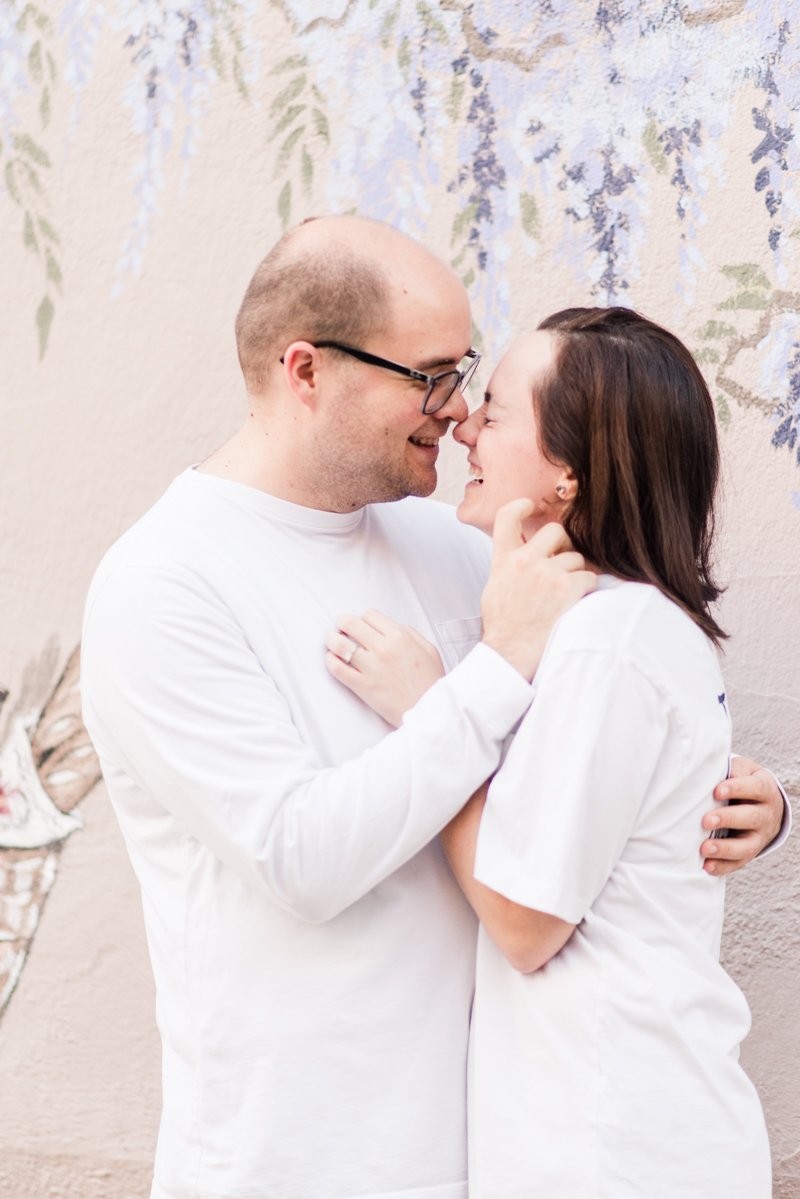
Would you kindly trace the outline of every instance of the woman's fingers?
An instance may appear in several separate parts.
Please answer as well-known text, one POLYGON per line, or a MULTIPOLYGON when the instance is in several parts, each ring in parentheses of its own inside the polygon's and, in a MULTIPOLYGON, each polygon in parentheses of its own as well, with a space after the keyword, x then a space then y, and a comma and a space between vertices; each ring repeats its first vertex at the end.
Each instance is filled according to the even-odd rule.
POLYGON ((371 609, 366 611, 362 615, 363 621, 378 632, 384 635, 389 635, 402 630, 404 626, 402 626, 381 612, 376 610, 371 609))
POLYGON ((525 544, 525 539, 522 532, 522 522, 532 514, 534 506, 531 500, 525 499, 520 499, 511 502, 501 507, 496 514, 493 531, 493 552, 496 557, 510 552, 525 544))
POLYGON ((327 649, 345 664, 358 666, 352 661, 359 646, 356 641, 340 632, 332 631, 325 637, 325 644, 327 649))
POLYGON ((584 556, 575 551, 558 552, 554 557, 554 562, 564 570, 568 572, 581 572, 585 571, 586 565, 584 556))
POLYGON ((536 549, 537 553, 543 557, 551 557, 571 552, 575 552, 571 541, 566 531, 562 525, 555 522, 550 522, 537 531, 527 544, 536 549))
POLYGON ((369 623, 362 617, 358 617, 351 613, 343 613, 337 619, 338 629, 366 649, 377 649, 383 640, 384 634, 377 629, 373 624, 369 623))

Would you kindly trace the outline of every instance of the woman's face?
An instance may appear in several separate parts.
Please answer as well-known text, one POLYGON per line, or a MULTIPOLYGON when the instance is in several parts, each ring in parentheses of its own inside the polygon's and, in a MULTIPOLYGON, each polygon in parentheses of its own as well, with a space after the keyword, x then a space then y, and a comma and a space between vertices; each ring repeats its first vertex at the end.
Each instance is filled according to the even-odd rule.
POLYGON ((553 366, 555 347, 553 334, 538 330, 515 343, 499 363, 491 378, 483 406, 454 428, 454 438, 469 448, 470 479, 457 513, 460 520, 491 535, 497 510, 512 500, 529 497, 534 503, 534 514, 525 524, 524 532, 528 537, 549 521, 561 521, 575 492, 574 480, 566 467, 553 464, 545 458, 539 446, 531 389, 553 366), (556 492, 557 486, 563 488, 563 496, 556 492))

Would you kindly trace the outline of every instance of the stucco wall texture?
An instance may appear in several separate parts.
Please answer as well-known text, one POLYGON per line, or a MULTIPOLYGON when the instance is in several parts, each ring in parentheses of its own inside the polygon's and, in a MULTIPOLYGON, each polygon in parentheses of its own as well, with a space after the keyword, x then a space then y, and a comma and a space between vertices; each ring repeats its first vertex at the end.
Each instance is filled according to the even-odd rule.
MULTIPOLYGON (((231 435, 245 412, 232 332, 234 316, 250 274, 286 224, 316 213, 355 211, 392 221, 453 263, 469 290, 486 367, 542 316, 568 304, 625 302, 670 326, 698 353, 717 402, 725 463, 720 552, 723 624, 732 632, 725 668, 738 749, 773 767, 793 794, 800 794, 800 477, 796 444, 800 399, 800 213, 795 115, 800 104, 800 5, 741 0, 640 3, 429 0, 229 0, 225 3, 115 0, 0 0, 0 271, 2 436, 0 440, 0 683, 11 692, 2 712, 1 743, 21 712, 37 717, 78 641, 85 592, 102 553, 157 499, 175 475, 231 435)), ((141 1199, 148 1194, 159 1112, 159 1050, 138 890, 102 783, 78 807, 84 826, 68 835, 15 988, 0 1020, 0 1196, 141 1199)), ((723 959, 751 1002, 754 1026, 742 1053, 768 1113, 780 1199, 800 1199, 800 838, 730 881, 723 959)), ((443 454, 438 499, 454 503, 466 478, 463 452, 451 444, 443 454)), ((0 812, 0 867, 13 856, 0 812)), ((31 915, 38 897, 7 891, 31 915)))

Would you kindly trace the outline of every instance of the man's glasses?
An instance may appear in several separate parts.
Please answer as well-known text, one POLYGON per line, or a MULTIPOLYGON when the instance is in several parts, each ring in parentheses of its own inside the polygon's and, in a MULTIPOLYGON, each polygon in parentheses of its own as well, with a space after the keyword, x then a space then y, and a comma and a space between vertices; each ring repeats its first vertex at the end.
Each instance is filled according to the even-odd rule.
POLYGON ((408 367, 355 348, 329 341, 316 343, 316 348, 330 348, 335 349, 365 363, 390 370, 426 384, 427 388, 421 406, 421 412, 427 415, 435 413, 444 406, 458 388, 463 391, 473 376, 481 359, 481 354, 473 349, 468 350, 464 357, 470 361, 465 371, 453 370, 433 375, 408 367))

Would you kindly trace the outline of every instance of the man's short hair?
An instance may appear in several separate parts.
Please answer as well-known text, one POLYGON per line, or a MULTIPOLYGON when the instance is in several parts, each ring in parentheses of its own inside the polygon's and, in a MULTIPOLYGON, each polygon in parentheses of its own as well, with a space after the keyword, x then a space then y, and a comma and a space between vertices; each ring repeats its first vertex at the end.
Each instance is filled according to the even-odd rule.
POLYGON ((236 318, 235 328, 238 354, 248 391, 256 395, 265 392, 270 369, 293 341, 334 341, 364 349, 367 341, 374 333, 387 327, 391 316, 389 286, 379 266, 346 246, 331 245, 317 250, 292 250, 295 231, 289 231, 276 245, 258 267, 248 287, 236 318))

